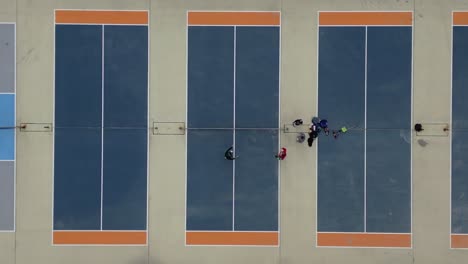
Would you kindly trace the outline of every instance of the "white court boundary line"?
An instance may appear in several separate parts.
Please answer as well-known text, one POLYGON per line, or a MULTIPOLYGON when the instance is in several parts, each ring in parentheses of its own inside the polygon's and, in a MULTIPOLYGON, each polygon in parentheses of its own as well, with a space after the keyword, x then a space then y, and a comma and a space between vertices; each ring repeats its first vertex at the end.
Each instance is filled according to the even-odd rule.
POLYGON ((150 126, 151 128, 150 119, 150 80, 151 76, 150 72, 151 66, 151 55, 150 51, 151 43, 151 36, 150 17, 150 13, 147 9, 147 17, 148 21, 147 30, 147 85, 147 127, 146 126, 147 140, 146 145, 147 149, 146 179, 146 233, 146 244, 149 249, 149 238, 150 234, 149 227, 149 219, 150 221, 149 212, 149 207, 150 198, 149 200, 150 190, 149 186, 150 184, 150 126))
MULTIPOLYGON (((319 17, 320 11, 318 11, 316 15, 316 43, 316 107, 315 112, 318 116, 319 106, 319 66, 320 58, 319 60, 320 42, 320 28, 319 17)), ((319 143, 317 139, 315 146, 315 179, 316 177, 315 184, 315 228, 314 230, 316 234, 315 237, 315 248, 319 247, 318 246, 318 238, 317 234, 318 230, 318 180, 319 182, 318 176, 319 172, 318 171, 318 145, 319 143)))
POLYGON ((52 101, 53 99, 52 106, 52 125, 53 129, 52 134, 52 177, 51 206, 51 215, 50 244, 51 246, 55 246, 54 241, 54 235, 55 213, 54 214, 55 206, 55 142, 56 130, 55 126, 56 114, 56 71, 55 73, 56 65, 56 32, 57 28, 55 23, 56 19, 56 10, 54 10, 53 15, 52 27, 53 29, 53 38, 52 42, 53 48, 52 60, 53 58, 52 69, 53 76, 52 101))
MULTIPOLYGON (((149 155, 149 143, 150 133, 147 132, 147 191, 146 197, 147 201, 146 206, 146 230, 102 230, 102 197, 101 200, 101 230, 54 230, 54 225, 55 179, 55 129, 53 129, 52 136, 52 192, 51 206, 52 210, 51 238, 50 245, 53 247, 72 247, 76 246, 95 247, 107 246, 112 247, 125 247, 129 246, 134 247, 149 246, 149 166, 150 162, 149 155), (146 244, 54 244, 54 232, 62 232, 60 231, 79 232, 97 232, 101 231, 110 232, 146 232, 146 244)), ((104 34, 104 27, 108 25, 111 26, 143 26, 147 27, 148 48, 147 61, 148 65, 147 72, 147 103, 147 114, 148 130, 150 126, 149 109, 150 96, 149 98, 150 82, 150 21, 149 10, 122 10, 100 9, 54 9, 53 14, 53 87, 53 105, 52 103, 53 111, 53 128, 55 128, 56 110, 55 98, 56 96, 56 71, 56 25, 83 25, 102 26, 102 37, 104 34), (82 24, 78 23, 74 24, 70 23, 56 23, 56 11, 68 11, 116 11, 120 12, 137 11, 146 11, 148 19, 148 24, 82 24)), ((104 82, 104 67, 102 67, 102 82, 104 82)), ((103 185, 101 181, 101 198, 103 185)), ((101 170, 103 170, 103 165, 101 162, 101 170)), ((102 52, 102 58, 104 58, 104 52, 102 52)), ((15 38, 16 36, 16 26, 15 28, 15 38)), ((102 109, 104 109, 104 104, 102 104, 102 109)), ((104 44, 101 48, 104 50, 104 44)), ((104 42, 104 37, 103 37, 102 42, 104 42)), ((104 95, 101 99, 104 100, 104 95)), ((102 126, 102 131, 105 129, 102 126)), ((104 92, 103 88, 102 95, 104 92)), ((104 120, 101 121, 103 124, 104 120)))
MULTIPOLYGON (((366 84, 365 96, 367 97, 367 33, 368 27, 411 27, 412 33, 411 46, 412 44, 411 53, 411 125, 413 122, 413 115, 414 83, 414 36, 415 32, 414 27, 415 22, 414 19, 414 11, 375 11, 371 10, 361 11, 318 11, 317 12, 317 45, 316 52, 317 50, 316 89, 316 101, 317 99, 316 110, 318 115, 319 101, 319 63, 320 27, 365 27, 366 33, 366 45, 365 58, 366 70, 365 72, 366 76, 365 80, 366 84), (373 13, 378 12, 411 13, 412 17, 412 25, 320 25, 320 13, 351 13, 356 12, 360 13, 365 12, 373 13)), ((411 141, 410 148, 410 233, 387 233, 390 234, 411 234, 411 247, 404 247, 401 249, 412 249, 413 247, 413 189, 413 148, 412 144, 413 136, 410 132, 411 141)), ((316 144, 316 202, 315 214, 316 224, 316 233, 347 233, 352 234, 355 232, 322 232, 318 231, 318 147, 319 141, 316 144)), ((315 246, 319 248, 348 248, 348 247, 336 246, 319 246, 317 235, 316 237, 315 246)), ((350 248, 381 248, 379 247, 349 247, 350 248)), ((400 247, 381 247, 387 249, 397 249, 400 247)), ((377 232, 366 232, 363 234, 372 234, 377 232)), ((364 213, 366 214, 366 205, 365 203, 364 213)), ((364 217, 364 224, 366 227, 366 220, 364 217)), ((367 108, 367 99, 364 106, 367 108)), ((362 232, 356 232, 356 234, 362 234, 362 232)), ((364 118, 367 119, 367 113, 364 118)), ((366 201, 366 193, 364 196, 366 201)), ((363 169, 366 170, 366 165, 363 169)), ((366 192, 366 187, 363 191, 366 192)), ((380 234, 387 234, 385 233, 377 233, 380 234)), ((366 145, 365 147, 365 153, 366 151, 366 145)))
POLYGON ((410 224, 411 244, 411 248, 413 248, 413 242, 414 238, 413 233, 413 179, 413 138, 412 125, 414 121, 414 55, 415 25, 414 12, 412 12, 412 17, 411 40, 411 89, 411 93, 410 120, 410 148, 410 224))
MULTIPOLYGON (((278 72, 278 126, 281 127, 281 97, 282 77, 281 79, 282 73, 282 32, 281 28, 282 19, 281 21, 282 15, 280 11, 280 21, 278 26, 279 34, 279 40, 278 63, 279 67, 278 72)), ((281 162, 279 159, 277 162, 277 202, 277 221, 278 243, 277 247, 281 247, 281 188, 281 162)), ((282 137, 281 131, 277 131, 278 135, 278 147, 281 148, 281 135, 282 137)))
MULTIPOLYGON (((278 160, 278 167, 277 171, 278 175, 277 185, 278 184, 277 192, 278 202, 277 200, 278 208, 277 220, 278 230, 276 231, 235 231, 234 227, 235 223, 234 221, 235 217, 234 213, 235 207, 235 201, 234 197, 235 193, 235 162, 233 168, 233 205, 232 230, 209 231, 195 230, 187 230, 187 219, 188 179, 188 133, 185 133, 186 144, 185 145, 185 224, 184 243, 186 247, 194 247, 192 246, 201 247, 205 246, 224 247, 280 247, 280 211, 281 198, 280 189, 280 184, 281 164, 278 160), (195 245, 187 244, 187 232, 246 232, 253 233, 257 232, 261 233, 268 232, 278 232, 278 245, 271 246, 257 245, 195 245)), ((281 39, 281 11, 235 11, 231 10, 227 11, 215 10, 186 10, 186 99, 186 114, 185 121, 188 127, 188 33, 189 27, 234 27, 234 35, 236 37, 237 27, 279 27, 279 58, 278 65, 279 63, 278 96, 278 124, 280 124, 281 118, 281 39), (201 24, 192 25, 188 23, 189 12, 224 12, 263 13, 280 13, 280 25, 199 25, 201 24)), ((235 105, 236 65, 236 38, 234 38, 234 117, 234 129, 235 127, 235 105)), ((281 146, 281 134, 278 132, 278 146, 281 146)), ((234 133, 234 139, 233 144, 235 156, 235 130, 234 133)))
POLYGON ((449 150, 449 157, 450 161, 449 168, 449 176, 450 174, 449 181, 449 248, 453 250, 452 243, 452 214, 453 210, 452 205, 452 163, 452 155, 453 133, 452 131, 453 129, 453 74, 453 55, 454 43, 453 39, 454 33, 454 25, 453 20, 455 11, 451 11, 451 28, 450 37, 451 37, 450 41, 451 45, 450 50, 450 75, 451 73, 450 80, 450 111, 449 109, 450 126, 452 129, 450 129, 449 150))
MULTIPOLYGON (((185 225, 184 228, 184 246, 187 246, 187 212, 188 208, 187 204, 188 196, 188 135, 189 131, 187 130, 185 134, 185 195, 184 204, 185 202, 184 215, 185 219, 184 220, 185 225)), ((188 71, 188 31, 189 27, 188 20, 188 10, 186 10, 186 18, 185 33, 186 37, 185 42, 185 48, 186 52, 185 57, 186 68, 185 77, 186 81, 185 94, 185 123, 187 128, 188 126, 188 71)))

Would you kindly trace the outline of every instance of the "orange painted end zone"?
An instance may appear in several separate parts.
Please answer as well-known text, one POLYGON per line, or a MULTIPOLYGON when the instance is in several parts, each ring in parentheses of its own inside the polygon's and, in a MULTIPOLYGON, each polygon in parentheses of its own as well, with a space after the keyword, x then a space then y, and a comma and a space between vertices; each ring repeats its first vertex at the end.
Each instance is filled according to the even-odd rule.
POLYGON ((403 26, 406 25, 411 26, 412 24, 413 16, 412 12, 319 12, 319 25, 325 26, 342 25, 376 25, 374 26, 383 25, 393 25, 397 26, 399 25, 403 26))
POLYGON ((117 232, 113 231, 54 231, 53 236, 53 244, 58 245, 100 245, 98 244, 107 245, 145 245, 147 240, 147 231, 121 231, 117 232))
POLYGON ((453 15, 453 25, 468 25, 468 12, 454 12, 453 15))
POLYGON ((368 233, 317 233, 317 245, 320 246, 348 247, 388 247, 411 248, 411 234, 390 234, 368 233))
POLYGON ((468 234, 452 234, 451 237, 451 247, 454 248, 468 248, 468 234))
POLYGON ((194 232, 186 231, 186 245, 234 245, 257 246, 277 246, 279 243, 279 236, 278 232, 236 232, 238 231, 230 232, 194 232))
POLYGON ((191 25, 271 25, 280 25, 280 12, 188 12, 188 24, 191 25))
POLYGON ((55 10, 55 23, 60 24, 119 24, 142 25, 148 25, 148 11, 101 11, 71 10, 55 10))

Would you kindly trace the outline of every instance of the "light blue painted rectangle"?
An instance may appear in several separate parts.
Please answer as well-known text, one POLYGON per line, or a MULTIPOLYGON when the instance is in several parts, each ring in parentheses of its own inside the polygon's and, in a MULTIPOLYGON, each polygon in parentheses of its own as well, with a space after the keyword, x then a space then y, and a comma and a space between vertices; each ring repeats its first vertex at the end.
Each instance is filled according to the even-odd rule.
POLYGON ((15 94, 0 94, 0 160, 14 160, 15 158, 15 121, 15 94))
POLYGON ((11 127, 15 126, 15 95, 13 94, 0 94, 0 127, 11 127))
POLYGON ((0 160, 14 160, 15 158, 15 130, 13 129, 0 129, 0 160))

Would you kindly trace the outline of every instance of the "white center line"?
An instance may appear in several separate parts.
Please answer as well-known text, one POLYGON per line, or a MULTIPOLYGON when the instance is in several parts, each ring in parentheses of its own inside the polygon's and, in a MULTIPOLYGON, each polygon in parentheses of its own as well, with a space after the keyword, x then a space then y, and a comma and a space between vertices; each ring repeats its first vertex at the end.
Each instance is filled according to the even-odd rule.
POLYGON ((101 112, 102 110, 101 117, 101 195, 100 216, 100 230, 103 230, 103 171, 104 173, 103 165, 104 167, 103 161, 104 155, 103 151, 104 145, 104 35, 104 30, 105 28, 103 24, 102 29, 102 55, 101 68, 102 88, 101 95, 102 99, 101 112))
MULTIPOLYGON (((236 132, 235 128, 236 124, 236 74, 236 35, 237 29, 235 25, 234 27, 234 56, 233 60, 234 64, 233 73, 234 74, 233 79, 233 148, 234 154, 233 152, 234 157, 236 157, 236 144, 235 146, 236 140, 236 132)), ((233 183, 232 194, 232 229, 234 232, 235 228, 235 164, 235 159, 233 161, 233 180, 232 185, 233 183)))
POLYGON ((367 232, 367 190, 366 192, 367 184, 367 167, 366 169, 367 163, 366 161, 367 157, 367 124, 367 44, 368 32, 368 28, 366 25, 365 30, 365 81, 364 90, 365 88, 364 109, 365 113, 364 114, 364 232, 367 232))

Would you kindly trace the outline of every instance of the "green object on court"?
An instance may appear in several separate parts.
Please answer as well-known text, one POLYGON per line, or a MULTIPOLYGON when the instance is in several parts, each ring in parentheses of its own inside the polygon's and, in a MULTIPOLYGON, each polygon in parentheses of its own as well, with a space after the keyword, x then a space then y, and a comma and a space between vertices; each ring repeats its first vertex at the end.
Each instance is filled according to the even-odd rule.
POLYGON ((346 133, 348 129, 346 127, 342 127, 341 130, 341 132, 346 133))

